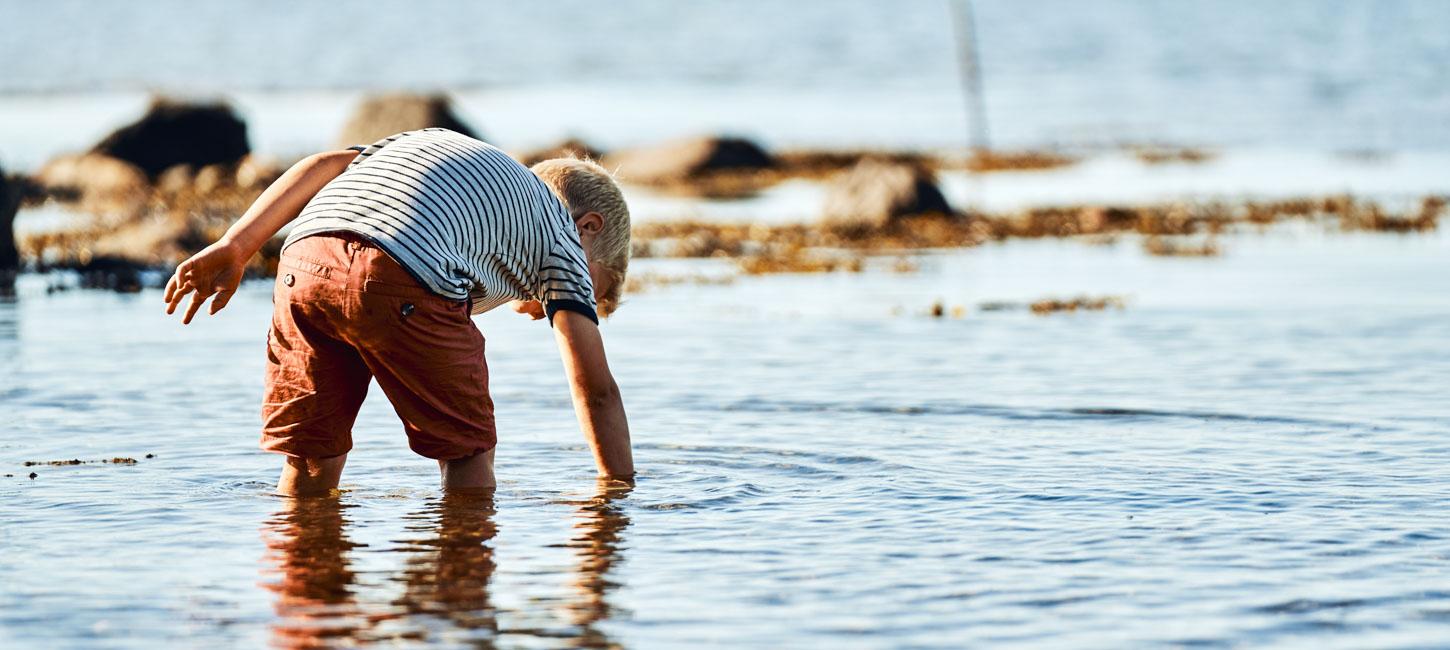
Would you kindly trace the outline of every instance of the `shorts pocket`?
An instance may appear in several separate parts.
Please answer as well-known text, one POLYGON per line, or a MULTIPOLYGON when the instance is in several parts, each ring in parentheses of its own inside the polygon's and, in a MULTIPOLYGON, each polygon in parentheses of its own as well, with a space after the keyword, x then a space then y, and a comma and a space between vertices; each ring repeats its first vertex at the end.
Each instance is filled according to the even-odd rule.
POLYGON ((279 262, 279 267, 301 272, 321 278, 325 279, 329 278, 333 270, 332 268, 320 262, 295 255, 285 253, 279 262))

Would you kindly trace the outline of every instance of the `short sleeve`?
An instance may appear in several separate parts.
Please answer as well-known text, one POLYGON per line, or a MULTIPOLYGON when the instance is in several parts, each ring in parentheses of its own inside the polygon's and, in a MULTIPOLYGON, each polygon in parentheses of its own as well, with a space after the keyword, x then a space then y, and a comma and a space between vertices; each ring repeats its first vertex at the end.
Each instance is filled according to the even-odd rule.
POLYGON ((599 320, 594 307, 595 300, 588 264, 576 230, 571 226, 563 228, 556 234, 548 256, 540 270, 536 292, 537 299, 543 304, 547 318, 551 325, 554 315, 561 310, 573 311, 585 315, 598 325, 599 320))
POLYGON ((348 164, 348 169, 351 169, 364 161, 369 157, 399 139, 415 133, 414 131, 408 131, 395 134, 386 138, 377 141, 369 145, 355 145, 348 147, 348 150, 358 151, 358 155, 348 164))

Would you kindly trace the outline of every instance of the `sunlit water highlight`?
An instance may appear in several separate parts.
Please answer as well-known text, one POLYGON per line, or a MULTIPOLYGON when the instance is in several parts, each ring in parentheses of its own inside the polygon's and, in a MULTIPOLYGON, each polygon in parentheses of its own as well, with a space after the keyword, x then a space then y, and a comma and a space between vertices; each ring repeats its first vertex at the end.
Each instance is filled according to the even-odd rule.
MULTIPOLYGON (((341 498, 297 505, 268 495, 278 460, 254 450, 270 286, 250 283, 222 315, 184 328, 162 316, 156 291, 133 295, 72 291, 46 294, 47 278, 24 277, 18 299, 0 304, 0 469, 0 549, 0 645, 11 647, 301 646, 311 643, 526 647, 958 647, 989 642, 1008 646, 1111 647, 1145 643, 1207 646, 1436 647, 1450 634, 1449 498, 1450 238, 1280 232, 1227 238, 1224 259, 1147 258, 1130 239, 1114 246, 1029 241, 923 256, 918 272, 743 278, 727 286, 678 286, 636 296, 604 330, 631 416, 641 477, 633 491, 597 487, 571 413, 548 328, 505 313, 482 317, 500 417, 499 490, 494 501, 441 499, 433 463, 411 455, 385 399, 375 394, 361 416, 341 498), (971 309, 979 302, 1081 293, 1128 295, 1126 310, 1043 317, 971 309), (137 465, 21 466, 24 461, 137 457, 137 465), (969 307, 964 319, 926 317, 935 300, 969 307)), ((716 262, 639 261, 634 272, 725 272, 716 262)))

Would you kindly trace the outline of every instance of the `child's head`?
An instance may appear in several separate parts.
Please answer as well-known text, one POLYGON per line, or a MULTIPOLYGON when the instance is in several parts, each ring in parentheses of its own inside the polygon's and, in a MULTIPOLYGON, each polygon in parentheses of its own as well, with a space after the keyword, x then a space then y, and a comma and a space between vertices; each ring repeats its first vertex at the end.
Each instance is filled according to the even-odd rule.
POLYGON ((631 247, 631 229, 628 208, 619 187, 605 169, 591 161, 572 158, 558 158, 538 162, 531 170, 552 188, 558 198, 565 204, 579 229, 581 240, 588 260, 600 315, 607 316, 617 308, 625 282, 631 247))

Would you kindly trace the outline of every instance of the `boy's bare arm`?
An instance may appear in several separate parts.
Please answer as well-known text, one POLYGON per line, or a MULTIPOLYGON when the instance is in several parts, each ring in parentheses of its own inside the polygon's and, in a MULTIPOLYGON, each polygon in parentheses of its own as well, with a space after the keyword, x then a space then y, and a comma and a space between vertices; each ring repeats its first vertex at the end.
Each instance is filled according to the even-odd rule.
POLYGON ((596 324, 584 315, 562 309, 553 316, 553 326, 570 385, 576 412, 582 430, 593 451, 599 472, 603 476, 619 479, 632 479, 634 470, 628 425, 619 390, 608 367, 601 336, 596 324))
POLYGON ((244 214, 219 240, 180 264, 167 284, 164 294, 168 314, 173 313, 188 293, 194 293, 182 322, 188 323, 208 297, 215 296, 208 313, 215 314, 225 306, 241 281, 246 263, 259 249, 285 225, 297 217, 310 199, 329 182, 342 173, 357 154, 352 150, 314 154, 296 163, 262 193, 244 214))

